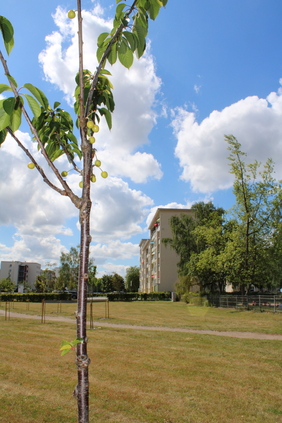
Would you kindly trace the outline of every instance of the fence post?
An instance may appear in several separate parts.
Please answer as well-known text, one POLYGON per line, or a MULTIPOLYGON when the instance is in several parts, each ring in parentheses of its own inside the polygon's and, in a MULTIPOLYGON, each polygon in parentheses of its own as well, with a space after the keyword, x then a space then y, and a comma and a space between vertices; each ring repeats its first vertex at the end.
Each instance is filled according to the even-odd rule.
POLYGON ((276 297, 274 294, 274 313, 276 313, 276 297))
POLYGON ((90 329, 93 329, 94 325, 93 318, 93 302, 91 299, 90 306, 90 329))
POLYGON ((42 308, 41 319, 41 323, 45 323, 45 310, 46 312, 45 307, 45 301, 43 298, 42 303, 42 308))
POLYGON ((6 302, 5 305, 5 320, 10 320, 10 302, 6 302))

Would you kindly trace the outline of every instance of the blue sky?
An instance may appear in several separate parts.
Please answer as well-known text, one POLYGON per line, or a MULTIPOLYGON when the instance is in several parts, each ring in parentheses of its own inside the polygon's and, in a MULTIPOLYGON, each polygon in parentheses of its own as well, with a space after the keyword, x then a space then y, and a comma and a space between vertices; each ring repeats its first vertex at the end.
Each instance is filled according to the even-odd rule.
MULTIPOLYGON (((281 162, 282 154, 282 55, 281 51, 282 29, 281 24, 282 4, 276 0, 210 0, 170 0, 155 22, 150 22, 147 54, 140 62, 136 60, 130 72, 118 65, 111 67, 116 107, 111 134, 103 124, 96 144, 104 168, 110 175, 106 181, 99 178, 93 187, 92 236, 94 241, 91 250, 100 274, 116 271, 123 276, 127 266, 139 264, 138 243, 148 235, 147 226, 157 206, 185 208, 197 201, 213 201, 215 205, 228 209, 233 205, 232 178, 228 171, 228 153, 224 139, 224 134, 232 134, 237 137, 250 162, 256 159, 263 162, 269 157, 274 159, 277 179, 282 179, 281 162)), ((79 234, 76 211, 68 200, 49 190, 34 171, 29 171, 26 166, 29 161, 8 138, 0 152, 0 260, 15 260, 38 261, 44 266, 46 262, 59 262, 60 253, 79 243, 79 234)), ((75 27, 76 23, 66 18, 67 10, 76 8, 73 0, 24 1, 10 0, 1 5, 0 13, 10 19, 15 29, 15 47, 8 59, 10 71, 20 85, 30 82, 41 88, 52 102, 58 100, 69 111, 72 103, 73 77, 77 70, 75 27)), ((84 37, 86 51, 85 66, 95 70, 96 36, 108 28, 116 3, 111 0, 89 1, 83 1, 85 30, 84 37)), ((19 134, 25 145, 38 155, 24 124, 19 134)), ((78 177, 73 173, 68 181, 79 194, 78 177)), ((67 161, 59 159, 58 167, 61 171, 67 168, 67 161)), ((6 82, 2 71, 1 84, 6 82)))

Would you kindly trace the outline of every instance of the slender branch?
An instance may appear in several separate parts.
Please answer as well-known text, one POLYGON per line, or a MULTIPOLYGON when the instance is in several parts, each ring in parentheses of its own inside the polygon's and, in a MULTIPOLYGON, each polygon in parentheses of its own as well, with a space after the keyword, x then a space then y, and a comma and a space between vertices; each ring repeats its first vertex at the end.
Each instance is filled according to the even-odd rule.
POLYGON ((68 196, 65 190, 62 190, 53 184, 48 178, 43 170, 38 164, 32 155, 27 148, 24 147, 24 146, 19 139, 8 126, 6 129, 9 133, 14 139, 17 143, 18 145, 25 153, 31 160, 35 165, 35 166, 42 177, 44 182, 49 185, 52 189, 56 191, 60 194, 64 196, 68 196))
MULTIPOLYGON (((24 106, 21 104, 21 109, 24 117, 29 126, 29 127, 37 142, 45 159, 52 170, 61 184, 65 191, 59 190, 59 188, 56 189, 57 192, 66 192, 61 195, 65 195, 69 197, 73 203, 77 208, 81 208, 81 199, 74 194, 67 183, 62 177, 60 173, 54 164, 50 159, 38 134, 35 127, 34 127, 30 118, 24 106)), ((0 60, 3 66, 6 76, 10 74, 7 64, 0 49, 0 60)), ((20 97, 19 96, 18 92, 15 86, 12 81, 8 77, 9 83, 16 98, 20 97)), ((9 132, 14 138, 18 142, 16 138, 10 128, 6 128, 10 131, 9 132)), ((36 163, 29 152, 28 157, 32 158, 33 162, 36 163)), ((37 169, 41 168, 37 165, 37 169)))
MULTIPOLYGON (((104 63, 110 51, 113 44, 115 43, 123 29, 126 27, 122 22, 119 27, 118 27, 116 31, 103 54, 101 59, 96 70, 91 86, 87 99, 85 110, 85 116, 88 116, 93 95, 95 89, 98 81, 98 78, 102 69, 104 65, 104 63)), ((134 10, 138 0, 134 0, 134 1, 129 10, 125 16, 125 19, 130 16, 133 11, 134 10)))

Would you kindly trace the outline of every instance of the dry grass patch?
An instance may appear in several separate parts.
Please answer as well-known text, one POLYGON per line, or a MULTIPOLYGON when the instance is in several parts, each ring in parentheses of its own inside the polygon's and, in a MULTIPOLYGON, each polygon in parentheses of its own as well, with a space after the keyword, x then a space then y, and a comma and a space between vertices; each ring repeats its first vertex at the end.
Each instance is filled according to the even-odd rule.
MULTIPOLYGON (((91 423, 151 423, 247 423, 282 422, 281 366, 281 341, 246 340, 205 335, 165 332, 156 332, 115 329, 96 329, 89 332, 89 354, 92 360, 90 367, 90 391, 91 423)), ((76 382, 76 371, 73 353, 60 358, 59 347, 62 339, 72 340, 76 335, 73 324, 51 323, 41 324, 35 321, 14 319, 10 321, 1 320, 0 334, 2 341, 0 345, 0 392, 1 404, 0 423, 67 423, 76 421, 76 403, 71 394, 76 382)))
MULTIPOLYGON (((191 306, 181 302, 176 303, 161 301, 137 301, 133 302, 110 302, 110 317, 109 322, 124 324, 151 326, 163 326, 194 329, 228 331, 245 331, 275 334, 282 334, 282 313, 244 311, 233 309, 221 309, 210 307, 201 307, 191 306)), ((46 314, 52 316, 61 316, 75 319, 74 314, 76 307, 76 303, 61 303, 61 312, 57 303, 46 303, 46 314)), ((14 303, 11 307, 11 311, 41 315, 41 303, 30 303, 28 311, 25 303, 14 303)), ((105 318, 105 303, 93 303, 93 314, 96 321, 105 318)), ((2 303, 2 310, 5 305, 2 303)))

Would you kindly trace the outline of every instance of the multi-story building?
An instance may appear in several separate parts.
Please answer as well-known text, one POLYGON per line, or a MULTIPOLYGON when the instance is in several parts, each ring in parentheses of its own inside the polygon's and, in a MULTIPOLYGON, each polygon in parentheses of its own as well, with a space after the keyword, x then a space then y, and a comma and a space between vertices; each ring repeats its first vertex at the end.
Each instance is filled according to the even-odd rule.
POLYGON ((177 272, 177 264, 179 261, 179 257, 175 251, 169 246, 167 246, 161 241, 165 238, 172 238, 172 233, 170 223, 171 216, 179 216, 183 214, 188 214, 194 217, 194 212, 189 209, 180 209, 158 208, 149 226, 150 234, 150 239, 142 239, 139 245, 140 247, 140 292, 155 292, 174 291, 174 286, 178 279, 177 272))
POLYGON ((41 265, 38 263, 25 262, 15 261, 1 261, 0 279, 8 278, 15 284, 17 289, 21 287, 26 287, 27 285, 33 289, 35 282, 37 278, 41 273, 41 265))

